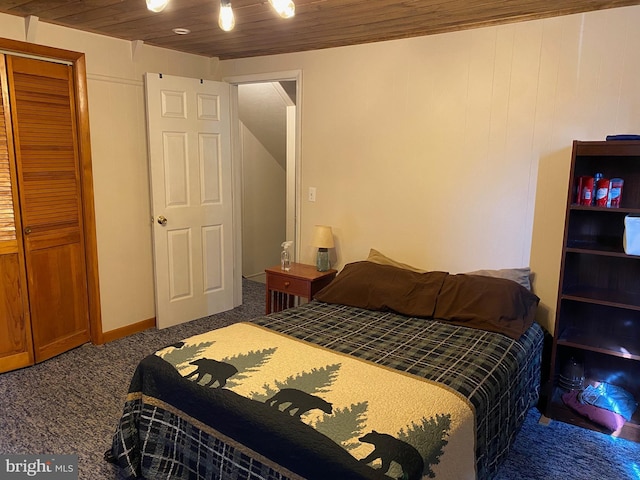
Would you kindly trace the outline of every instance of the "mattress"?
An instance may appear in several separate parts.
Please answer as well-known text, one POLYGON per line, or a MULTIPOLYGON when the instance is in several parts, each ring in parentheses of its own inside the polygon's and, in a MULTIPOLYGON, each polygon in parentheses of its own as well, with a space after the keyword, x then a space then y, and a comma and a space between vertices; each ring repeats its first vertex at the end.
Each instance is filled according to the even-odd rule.
MULTIPOLYGON (((354 359, 363 364, 416 379, 423 383, 436 384, 463 400, 473 413, 473 426, 461 436, 470 437, 473 468, 472 476, 481 479, 492 478, 505 458, 529 408, 536 404, 539 394, 543 331, 535 322, 517 339, 498 333, 431 319, 413 317, 387 311, 375 311, 351 306, 314 301, 304 305, 252 320, 245 325, 265 330, 265 337, 278 336, 336 355, 354 359)), ((249 416, 260 418, 268 416, 242 407, 232 412, 223 409, 235 388, 233 370, 228 380, 196 375, 191 353, 176 361, 182 348, 203 343, 203 339, 186 339, 143 360, 134 375, 122 416, 118 423, 108 458, 119 465, 126 476, 148 478, 294 479, 299 478, 389 478, 397 472, 382 458, 363 471, 359 464, 367 464, 368 455, 356 454, 353 468, 338 476, 329 464, 331 454, 316 459, 314 445, 303 447, 286 438, 287 449, 276 448, 268 439, 283 436, 285 428, 250 427, 261 434, 241 436, 242 427, 249 416), (388 466, 390 476, 383 476, 388 466)), ((454 478, 440 471, 439 457, 425 462, 424 478, 454 478)), ((445 451, 458 440, 451 430, 443 443, 445 451)), ((369 438, 363 429, 348 443, 369 438)), ((320 421, 331 415, 317 411, 320 421)), ((394 391, 395 381, 391 381, 390 392, 394 391)), ((374 371, 366 376, 378 378, 374 371)))

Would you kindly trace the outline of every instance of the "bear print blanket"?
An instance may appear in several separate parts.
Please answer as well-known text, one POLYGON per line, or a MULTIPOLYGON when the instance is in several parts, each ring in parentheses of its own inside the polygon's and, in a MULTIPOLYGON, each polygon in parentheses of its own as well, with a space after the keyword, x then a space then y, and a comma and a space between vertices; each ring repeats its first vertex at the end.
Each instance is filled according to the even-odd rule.
MULTIPOLYGON (((211 428, 215 433, 275 462, 302 478, 366 478, 419 480, 425 478, 475 479, 475 423, 472 405, 458 393, 441 385, 295 339, 253 324, 239 323, 193 337, 158 351, 153 363, 165 370, 172 369, 180 376, 173 393, 154 399, 160 406, 181 409, 182 413, 211 428), (189 388, 179 390, 180 383, 189 388)), ((146 380, 150 384, 162 380, 146 380)))

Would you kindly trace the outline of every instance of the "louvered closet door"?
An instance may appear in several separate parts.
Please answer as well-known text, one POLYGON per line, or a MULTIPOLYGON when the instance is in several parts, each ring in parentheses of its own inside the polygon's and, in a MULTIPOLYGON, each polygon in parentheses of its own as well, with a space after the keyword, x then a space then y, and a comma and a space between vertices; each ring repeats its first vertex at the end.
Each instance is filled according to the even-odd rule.
POLYGON ((29 293, 29 301, 36 363, 89 341, 88 295, 84 251, 81 192, 72 73, 72 67, 44 61, 17 57, 7 57, 9 82, 24 243, 29 293))
POLYGON ((25 270, 21 239, 17 233, 20 218, 16 213, 14 206, 17 202, 17 189, 15 183, 15 178, 11 121, 8 106, 8 94, 5 57, 0 54, 0 228, 0 373, 33 364, 33 351, 27 300, 25 270))

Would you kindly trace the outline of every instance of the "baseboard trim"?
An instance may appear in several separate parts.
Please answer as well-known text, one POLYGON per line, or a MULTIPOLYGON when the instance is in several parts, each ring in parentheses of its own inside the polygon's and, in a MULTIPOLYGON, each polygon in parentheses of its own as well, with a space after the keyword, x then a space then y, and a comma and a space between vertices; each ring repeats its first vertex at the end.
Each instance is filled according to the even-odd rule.
POLYGON ((103 332, 103 342, 106 343, 143 331, 156 326, 156 321, 155 317, 145 320, 129 325, 106 332, 103 332))
POLYGON ((254 281, 261 283, 266 283, 266 274, 263 270, 263 272, 256 273, 248 275, 243 275, 246 279, 254 281))

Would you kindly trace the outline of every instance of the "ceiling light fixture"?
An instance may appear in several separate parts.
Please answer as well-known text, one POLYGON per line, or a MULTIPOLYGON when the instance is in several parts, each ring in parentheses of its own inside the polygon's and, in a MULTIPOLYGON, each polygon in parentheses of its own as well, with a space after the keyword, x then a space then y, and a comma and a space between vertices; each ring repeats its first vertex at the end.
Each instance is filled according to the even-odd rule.
POLYGON ((146 0, 146 3, 148 10, 152 11, 157 13, 162 11, 168 4, 170 0, 146 0))
POLYGON ((235 21, 234 14, 232 9, 230 0, 220 0, 220 6, 219 17, 218 22, 219 26, 222 30, 227 32, 232 30, 235 25, 235 21))
MULTIPOLYGON (((220 0, 220 6, 218 22, 220 28, 224 31, 229 32, 235 27, 235 18, 231 4, 231 0, 220 0)), ((281 18, 292 18, 295 14, 295 5, 293 0, 268 0, 271 5, 281 18)), ((156 13, 163 11, 171 0, 146 0, 147 9, 156 13)), ((189 29, 181 28, 173 29, 174 33, 181 35, 190 33, 189 29)))
POLYGON ((269 2, 278 14, 283 18, 292 18, 295 14, 295 3, 291 0, 269 0, 269 2))

